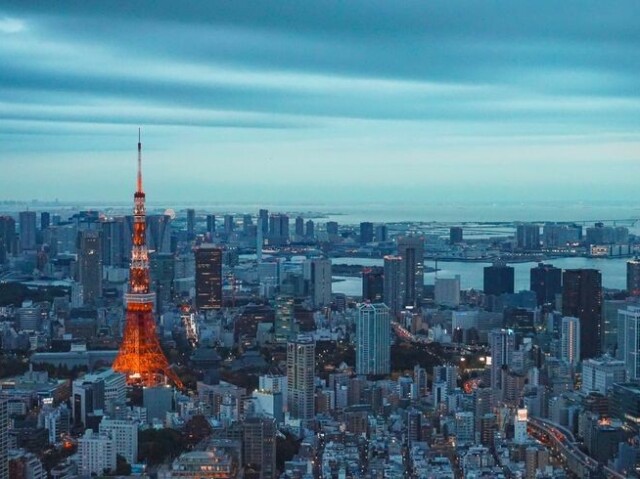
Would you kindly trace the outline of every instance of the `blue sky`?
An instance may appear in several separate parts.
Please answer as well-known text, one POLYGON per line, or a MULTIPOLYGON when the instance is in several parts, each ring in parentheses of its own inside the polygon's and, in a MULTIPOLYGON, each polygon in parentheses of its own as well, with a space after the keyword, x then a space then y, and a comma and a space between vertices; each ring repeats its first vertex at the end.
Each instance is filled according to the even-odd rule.
POLYGON ((636 201, 640 172, 640 1, 403 0, 399 2, 370 0, 330 1, 157 1, 0 2, 0 199, 128 200, 134 184, 137 127, 142 125, 145 154, 145 185, 150 198, 162 201, 325 201, 331 203, 371 201, 435 201, 604 199, 636 201))

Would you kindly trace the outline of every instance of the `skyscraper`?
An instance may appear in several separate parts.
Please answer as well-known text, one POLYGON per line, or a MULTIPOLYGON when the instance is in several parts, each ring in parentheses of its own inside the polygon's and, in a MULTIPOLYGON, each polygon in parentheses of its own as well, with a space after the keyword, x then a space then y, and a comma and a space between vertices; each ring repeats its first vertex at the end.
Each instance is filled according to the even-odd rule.
POLYGON ((537 267, 530 269, 530 289, 536 293, 537 305, 550 304, 555 304, 556 295, 562 294, 562 270, 549 264, 539 263, 537 267))
POLYGON ((315 413, 315 390, 314 386, 315 370, 315 342, 311 336, 301 335, 287 343, 287 395, 288 409, 292 418, 301 420, 303 424, 313 420, 315 413))
POLYGON ((215 237, 216 231, 216 218, 214 214, 208 214, 206 217, 206 224, 207 232, 209 235, 211 240, 215 237))
POLYGON ((195 214, 195 210, 190 208, 186 210, 187 216, 187 220, 186 224, 187 228, 187 240, 191 240, 196 237, 195 236, 195 225, 196 221, 195 214))
POLYGON ((150 271, 152 284, 158 300, 158 306, 157 310, 161 312, 161 303, 170 301, 173 295, 173 284, 175 277, 175 258, 173 254, 167 253, 152 253, 150 256, 150 271))
POLYGON ((384 279, 383 296, 385 304, 390 308, 390 312, 393 316, 397 316, 404 306, 404 287, 402 269, 402 258, 398 256, 384 256, 384 279))
POLYGON ((628 381, 635 381, 640 379, 640 307, 634 306, 628 306, 627 309, 621 309, 618 313, 618 344, 617 357, 624 362, 628 381))
POLYGON ((112 438, 114 441, 115 453, 125 458, 129 464, 135 464, 138 459, 138 423, 131 420, 120 420, 105 418, 99 423, 99 431, 112 438))
POLYGON ((8 256, 15 254, 16 250, 16 227, 15 220, 9 216, 0 216, 0 263, 4 262, 8 256))
POLYGON ((32 250, 36 248, 36 213, 33 211, 24 211, 19 213, 19 226, 20 244, 21 250, 32 250))
POLYGON ((306 239, 311 240, 313 240, 315 236, 315 224, 313 220, 307 220, 305 224, 305 235, 306 239))
POLYGON ((101 231, 102 261, 104 266, 124 267, 128 260, 128 253, 125 248, 125 217, 115 217, 101 222, 101 231))
POLYGON ((512 330, 504 329, 494 329, 489 334, 489 341, 491 352, 491 388, 498 390, 502 390, 502 381, 503 369, 507 368, 512 362, 513 353, 515 350, 515 335, 512 330))
POLYGON ((331 260, 324 258, 308 259, 304 264, 304 279, 307 281, 309 294, 313 303, 314 307, 330 306, 332 299, 332 285, 331 260))
POLYGON ((332 240, 338 237, 339 233, 339 226, 337 222, 333 221, 330 221, 326 223, 326 228, 327 236, 328 234, 330 240, 332 240))
POLYGON ((211 244, 205 244, 196 249, 195 254, 195 263, 196 275, 195 279, 196 287, 196 307, 199 309, 218 309, 222 307, 222 259, 223 253, 221 248, 218 248, 211 244))
POLYGON ((388 239, 388 228, 386 224, 380 224, 375 227, 375 240, 378 242, 386 242, 388 239))
POLYGON ((275 300, 274 339, 276 343, 286 343, 291 338, 294 333, 294 301, 293 297, 284 295, 278 295, 275 300))
POLYGON ((580 335, 581 328, 579 318, 566 316, 562 318, 561 327, 561 352, 560 350, 561 359, 574 366, 578 364, 580 357, 581 344, 580 335))
POLYGON ((223 218, 223 220, 224 234, 228 237, 229 237, 233 234, 235 227, 235 223, 234 216, 231 214, 225 214, 223 218))
POLYGON ((269 213, 267 209, 260 209, 259 212, 258 219, 262 229, 263 238, 268 236, 269 228, 269 213))
POLYGON ((49 212, 41 212, 40 217, 40 227, 41 231, 48 229, 51 223, 51 216, 49 212))
POLYGON ((536 250, 540 248, 540 227, 536 224, 521 224, 517 225, 516 238, 517 247, 521 249, 530 250, 536 250))
POLYGON ((278 246, 287 244, 289 240, 289 217, 285 214, 272 214, 269 219, 269 243, 278 246))
POLYGON ((416 307, 421 305, 424 286, 424 238, 421 236, 404 236, 398 238, 398 254, 402 259, 404 294, 404 304, 416 307))
POLYGON ((361 244, 365 244, 369 243, 373 241, 374 233, 374 227, 373 223, 369 222, 360 222, 360 229, 359 240, 361 244))
POLYGON ((384 283, 384 269, 381 267, 371 267, 367 268, 364 268, 362 272, 362 293, 363 301, 368 301, 374 303, 378 303, 383 301, 384 283))
POLYGON ((89 230, 84 230, 79 233, 79 248, 78 246, 79 258, 78 270, 79 276, 79 281, 82 286, 83 304, 95 304, 98 299, 102 296, 102 254, 101 237, 99 231, 89 230))
POLYGON ((627 262, 627 290, 630 295, 635 296, 640 296, 640 258, 635 258, 627 262))
POLYGON ((364 375, 372 374, 377 375, 389 374, 390 368, 391 328, 389 309, 385 304, 379 303, 375 304, 363 303, 358 306, 358 314, 356 322, 356 373, 364 375))
POLYGON ((449 234, 449 241, 450 245, 453 245, 458 244, 463 242, 463 228, 461 227, 453 226, 455 227, 450 227, 449 234))
POLYGON ((171 253, 171 231, 170 227, 171 219, 170 215, 148 215, 146 218, 146 234, 147 244, 150 251, 161 253, 171 253))
POLYGON ((295 235, 297 240, 301 239, 304 235, 304 218, 301 216, 297 216, 295 220, 295 235))
POLYGON ((484 293, 487 295, 493 295, 498 296, 505 293, 510 294, 514 294, 514 268, 503 263, 498 262, 484 268, 484 293))
POLYGON ((249 417, 244 420, 243 425, 243 439, 242 443, 243 451, 242 455, 246 470, 259 471, 259 475, 251 477, 256 477, 260 479, 274 479, 276 476, 276 435, 278 431, 275 419, 266 417, 249 417))
POLYGON ((575 269, 563 271, 562 315, 580 318, 580 360, 600 356, 602 340, 602 298, 601 275, 599 271, 594 269, 575 269))

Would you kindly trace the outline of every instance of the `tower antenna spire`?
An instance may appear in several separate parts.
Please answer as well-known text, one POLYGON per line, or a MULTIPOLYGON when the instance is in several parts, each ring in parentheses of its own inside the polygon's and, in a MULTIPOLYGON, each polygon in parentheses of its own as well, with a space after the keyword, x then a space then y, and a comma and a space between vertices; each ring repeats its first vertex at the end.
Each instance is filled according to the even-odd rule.
POLYGON ((141 145, 141 128, 139 128, 138 154, 138 162, 137 185, 137 190, 138 194, 143 192, 142 185, 142 169, 141 162, 142 164, 141 145))

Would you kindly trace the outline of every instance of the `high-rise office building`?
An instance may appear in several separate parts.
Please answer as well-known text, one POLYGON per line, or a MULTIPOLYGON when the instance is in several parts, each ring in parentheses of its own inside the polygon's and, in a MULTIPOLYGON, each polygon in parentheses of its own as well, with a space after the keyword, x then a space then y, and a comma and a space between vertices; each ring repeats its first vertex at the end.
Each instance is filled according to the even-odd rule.
POLYGON ((71 398, 72 404, 73 423, 77 426, 81 424, 87 427, 87 419, 91 413, 100 410, 104 410, 105 404, 105 382, 91 377, 89 378, 82 378, 74 380, 72 386, 72 394, 71 398))
POLYGON ((457 384, 459 372, 459 367, 449 364, 441 366, 434 366, 433 371, 433 383, 442 382, 446 384, 447 392, 453 392, 457 388, 457 384))
POLYGON ((146 218, 146 237, 148 249, 152 252, 165 253, 171 253, 171 227, 170 229, 171 217, 168 215, 148 215, 146 218))
POLYGON ((137 463, 138 457, 138 430, 139 424, 131 420, 120 420, 103 418, 99 426, 99 432, 110 437, 114 440, 114 446, 116 454, 124 457, 129 464, 133 464, 137 463))
POLYGON ((493 295, 498 296, 505 293, 510 294, 514 294, 514 268, 503 263, 495 263, 491 266, 484 267, 484 293, 487 295, 493 295))
POLYGON ((404 305, 404 286, 403 279, 404 279, 402 267, 403 265, 402 258, 398 256, 384 256, 384 277, 383 294, 384 302, 390 309, 390 313, 394 316, 398 316, 404 305))
POLYGON ((274 339, 276 343, 285 343, 295 334, 294 309, 295 306, 293 297, 284 295, 278 295, 275 300, 274 339))
POLYGON ((330 221, 326 223, 326 230, 327 234, 329 237, 329 239, 334 239, 338 237, 339 233, 339 226, 337 222, 333 221, 330 221))
POLYGON ((458 244, 463 242, 463 228, 461 227, 453 226, 455 227, 450 227, 449 234, 449 243, 452 245, 458 244))
POLYGON ((460 303, 460 276, 458 274, 453 278, 444 278, 440 277, 435 279, 434 292, 434 299, 436 304, 439 305, 451 307, 457 307, 460 303))
POLYGON ((384 287, 384 269, 381 267, 369 267, 362 270, 362 293, 363 301, 368 301, 374 303, 378 303, 383 301, 384 287))
POLYGON ((527 432, 528 414, 527 409, 519 408, 516 412, 514 416, 514 443, 521 445, 526 443, 529 439, 527 432))
MULTIPOLYGON (((152 253, 150 256, 150 271, 152 287, 155 292, 159 304, 170 301, 173 295, 173 284, 175 277, 175 258, 173 254, 169 253, 152 253)), ((156 309, 160 312, 160 307, 156 309)))
POLYGON ((404 301, 405 305, 417 307, 421 305, 424 286, 424 238, 421 236, 403 236, 398 238, 397 244, 398 250, 398 254, 402 259, 404 294, 404 301))
POLYGON ((297 216, 295 220, 295 233, 296 239, 300 239, 300 238, 304 237, 304 218, 300 216, 297 216))
POLYGON ((540 248, 540 226, 536 224, 521 224, 517 225, 516 234, 516 242, 518 248, 528 250, 536 250, 540 248))
POLYGON ((243 234, 247 236, 251 234, 253 229, 253 219, 251 215, 249 214, 244 214, 243 217, 243 234))
POLYGON ((305 235, 306 239, 311 240, 315 239, 315 224, 313 220, 307 220, 305 224, 305 235))
POLYGON ((543 226, 543 243, 546 248, 559 247, 565 247, 568 245, 578 243, 582 237, 582 227, 574 224, 570 225, 548 223, 543 226))
POLYGON ((187 226, 187 239, 192 240, 195 236, 196 217, 194 209, 187 209, 186 213, 187 215, 186 228, 187 226))
POLYGON ((358 306, 358 313, 356 321, 356 373, 364 375, 380 375, 389 374, 390 370, 391 326, 388 306, 382 303, 373 304, 369 303, 363 303, 358 306))
POLYGON ((593 392, 597 392, 606 396, 615 383, 624 383, 626 379, 626 367, 624 361, 614 359, 606 355, 600 358, 585 360, 582 364, 582 384, 581 391, 586 394, 593 392))
POLYGON ((577 365, 580 359, 581 343, 581 326, 579 318, 566 316, 562 318, 561 327, 561 348, 560 355, 562 360, 573 366, 577 365))
POLYGON ((259 224, 260 224, 262 229, 263 237, 267 237, 269 232, 269 213, 267 209, 260 209, 259 212, 258 216, 259 224))
POLYGON ((473 444, 475 441, 475 432, 474 415, 472 411, 455 412, 455 430, 457 443, 462 444, 473 444))
POLYGON ((640 379, 640 307, 636 306, 629 306, 625 309, 620 309, 618 313, 618 344, 617 357, 625 363, 626 372, 628 381, 635 381, 640 379))
POLYGON ((242 444, 243 452, 242 456, 245 467, 245 471, 255 471, 259 473, 251 476, 261 479, 275 479, 276 475, 276 435, 278 431, 275 419, 266 417, 248 417, 243 422, 243 439, 242 444))
POLYGON ((378 242, 386 242, 388 239, 388 229, 387 225, 383 224, 380 224, 375 227, 375 240, 378 242))
POLYGON ((100 227, 101 232, 102 260, 104 266, 125 267, 129 260, 129 253, 126 248, 126 244, 130 242, 125 241, 125 217, 114 217, 114 218, 102 221, 100 227))
POLYGON ((233 215, 231 214, 225 214, 223 218, 223 222, 224 234, 228 237, 232 235, 234 231, 235 227, 235 220, 233 215))
POLYGON ((84 476, 101 475, 106 471, 115 471, 116 465, 116 456, 115 441, 109 434, 97 434, 91 429, 87 429, 84 435, 78 439, 78 472, 84 476))
POLYGON ((222 259, 223 253, 222 249, 210 244, 205 244, 196 249, 195 254, 195 262, 196 274, 195 278, 196 288, 196 307, 199 309, 218 309, 222 307, 222 259))
POLYGON ((537 305, 550 304, 555 304, 556 296, 562 293, 562 270, 549 264, 539 263, 537 267, 530 269, 530 290, 536 292, 537 305))
POLYGON ((287 244, 289 240, 289 217, 285 214, 272 214, 269 219, 269 243, 278 246, 287 244))
POLYGON ((78 271, 79 281, 82 286, 83 304, 95 304, 102 295, 102 252, 101 237, 99 231, 89 230, 84 230, 79 233, 78 258, 78 271))
POLYGON ((20 246, 21 250, 31 250, 35 249, 37 244, 36 227, 36 213, 33 211, 24 211, 19 213, 19 226, 20 246))
POLYGON ((525 479, 535 479, 540 471, 543 471, 549 464, 549 450, 539 445, 533 445, 526 448, 525 453, 525 479))
POLYGON ((504 367, 508 367, 512 362, 513 354, 515 350, 515 335, 512 330, 504 329, 494 329, 489 334, 489 343, 491 351, 491 387, 496 390, 502 390, 502 378, 504 371, 504 367))
POLYGON ((628 293, 633 296, 640 296, 640 258, 636 258, 627 262, 627 279, 626 284, 628 293))
POLYGON ((216 218, 214 214, 209 214, 207 215, 206 216, 206 230, 210 237, 210 239, 214 239, 216 232, 216 218))
POLYGON ((600 356, 602 341, 602 298, 601 275, 599 271, 594 269, 575 269, 563 271, 562 315, 580 318, 580 360, 600 356))
POLYGON ((16 224, 14 219, 9 216, 0 216, 0 264, 5 262, 7 257, 16 253, 16 224))
POLYGON ((332 299, 332 285, 331 260, 324 258, 308 259, 304 264, 304 279, 307 281, 309 294, 314 307, 330 306, 332 299))
POLYGON ((40 227, 41 231, 48 229, 51 224, 51 216, 49 212, 41 212, 40 217, 40 227))
POLYGON ((288 410, 292 418, 299 419, 305 424, 314 419, 315 412, 315 389, 314 385, 315 371, 315 344, 314 340, 311 336, 299 335, 298 337, 289 341, 287 345, 287 394, 288 410))
POLYGON ((369 222, 360 222, 360 229, 359 240, 361 244, 365 244, 369 243, 373 241, 374 233, 374 227, 373 223, 369 222))

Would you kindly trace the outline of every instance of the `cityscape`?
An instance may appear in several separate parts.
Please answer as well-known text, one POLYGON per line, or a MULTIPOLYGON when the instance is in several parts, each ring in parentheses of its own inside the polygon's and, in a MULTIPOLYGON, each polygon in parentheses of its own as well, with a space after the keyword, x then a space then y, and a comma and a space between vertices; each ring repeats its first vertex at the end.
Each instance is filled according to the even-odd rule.
POLYGON ((640 477, 640 204, 637 200, 638 134, 637 61, 639 5, 621 0, 605 12, 597 2, 537 2, 536 10, 525 2, 408 2, 403 6, 376 0, 342 2, 161 2, 59 2, 55 5, 0 5, 0 123, 0 479, 80 479, 102 477, 167 479, 611 479, 640 477))

